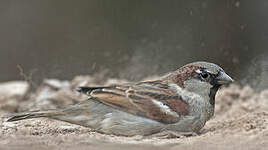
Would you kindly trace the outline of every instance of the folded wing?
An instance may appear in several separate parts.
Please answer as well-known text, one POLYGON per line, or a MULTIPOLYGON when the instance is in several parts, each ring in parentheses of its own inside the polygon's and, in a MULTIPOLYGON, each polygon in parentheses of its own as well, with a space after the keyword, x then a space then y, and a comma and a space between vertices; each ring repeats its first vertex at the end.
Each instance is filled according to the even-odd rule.
POLYGON ((129 113, 154 120, 167 124, 174 123, 178 121, 182 115, 188 115, 188 104, 178 95, 169 88, 167 82, 159 80, 149 81, 140 82, 136 84, 128 85, 117 85, 105 87, 79 87, 78 91, 86 94, 97 99, 103 103, 110 106, 129 113))

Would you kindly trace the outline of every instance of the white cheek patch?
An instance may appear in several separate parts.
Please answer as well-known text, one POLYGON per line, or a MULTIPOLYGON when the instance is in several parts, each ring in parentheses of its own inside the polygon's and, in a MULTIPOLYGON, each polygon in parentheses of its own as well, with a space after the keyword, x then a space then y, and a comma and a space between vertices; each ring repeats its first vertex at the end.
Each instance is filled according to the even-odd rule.
POLYGON ((161 102, 156 100, 152 100, 153 103, 159 107, 161 111, 169 115, 176 116, 174 117, 179 117, 177 113, 171 110, 170 107, 169 107, 161 102))

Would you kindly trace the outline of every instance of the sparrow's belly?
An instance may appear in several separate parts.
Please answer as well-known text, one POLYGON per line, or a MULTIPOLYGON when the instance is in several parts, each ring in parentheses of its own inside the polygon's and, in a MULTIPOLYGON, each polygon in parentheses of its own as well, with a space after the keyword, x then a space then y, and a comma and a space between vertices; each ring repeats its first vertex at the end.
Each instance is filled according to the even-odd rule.
POLYGON ((205 123, 205 121, 201 120, 199 116, 184 116, 186 117, 182 117, 180 121, 176 123, 168 125, 167 125, 165 129, 168 130, 170 130, 178 132, 197 132, 202 128, 204 127, 205 123))

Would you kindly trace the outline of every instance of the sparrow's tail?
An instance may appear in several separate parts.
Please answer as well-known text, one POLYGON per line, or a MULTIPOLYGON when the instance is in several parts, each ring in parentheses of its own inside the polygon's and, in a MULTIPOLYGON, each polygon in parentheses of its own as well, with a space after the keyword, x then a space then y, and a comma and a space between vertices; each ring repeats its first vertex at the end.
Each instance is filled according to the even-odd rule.
POLYGON ((52 110, 37 111, 33 111, 18 113, 11 116, 6 120, 8 122, 21 120, 26 119, 36 118, 43 117, 50 117, 55 116, 61 114, 62 111, 59 109, 50 109, 52 110))

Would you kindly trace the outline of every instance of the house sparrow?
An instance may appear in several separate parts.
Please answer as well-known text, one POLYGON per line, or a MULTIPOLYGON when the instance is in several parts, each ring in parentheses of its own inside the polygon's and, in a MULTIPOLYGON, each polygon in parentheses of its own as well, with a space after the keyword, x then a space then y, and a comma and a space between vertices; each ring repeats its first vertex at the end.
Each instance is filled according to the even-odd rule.
POLYGON ((174 135, 186 135, 189 133, 197 133, 214 114, 215 94, 221 85, 233 82, 233 79, 226 74, 222 68, 215 64, 206 62, 195 62, 186 65, 156 80, 148 81, 142 81, 137 83, 97 87, 79 87, 77 91, 89 96, 88 100, 64 108, 58 109, 34 111, 15 114, 6 121, 14 121, 33 118, 46 117, 71 123, 91 128, 98 132, 110 134, 129 136, 140 135, 151 135, 157 133, 166 133, 174 135))

